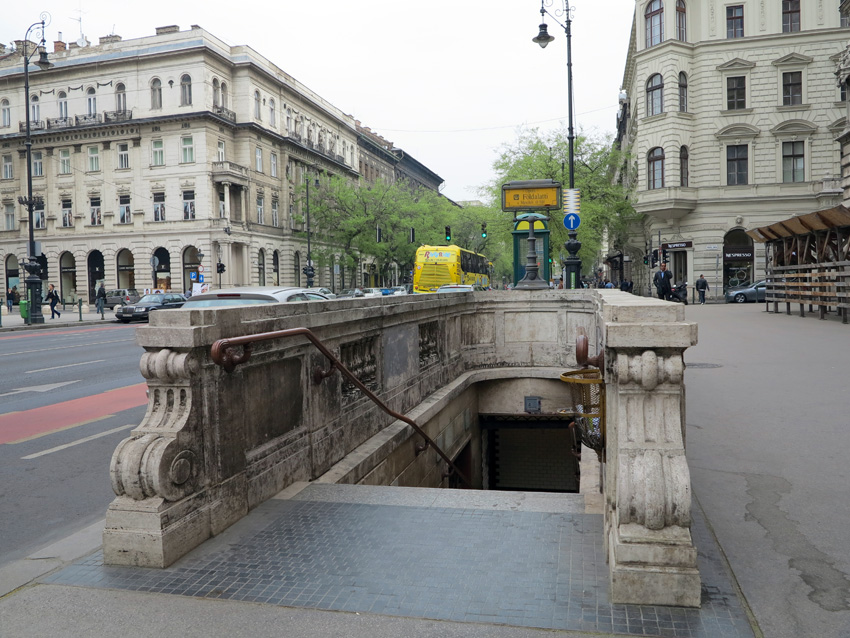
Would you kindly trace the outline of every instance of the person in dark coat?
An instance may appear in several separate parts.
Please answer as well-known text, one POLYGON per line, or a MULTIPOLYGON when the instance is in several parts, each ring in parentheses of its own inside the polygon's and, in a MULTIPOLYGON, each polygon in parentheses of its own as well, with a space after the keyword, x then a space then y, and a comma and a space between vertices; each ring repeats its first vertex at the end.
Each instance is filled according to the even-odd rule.
POLYGON ((697 291, 699 295, 699 303, 704 305, 706 292, 710 289, 707 281, 702 273, 696 282, 695 286, 697 291))
POLYGON ((672 273, 668 272, 666 262, 662 262, 659 269, 654 275, 653 282, 657 290, 659 299, 667 300, 672 292, 672 273))
POLYGON ((102 319, 104 319, 104 308, 107 298, 105 287, 103 283, 101 283, 97 291, 95 300, 96 306, 96 311, 100 314, 102 319))
POLYGON ((54 285, 50 283, 46 297, 46 299, 49 303, 51 312, 51 319, 54 319, 56 317, 61 317, 61 313, 56 308, 59 301, 59 296, 55 289, 54 285))

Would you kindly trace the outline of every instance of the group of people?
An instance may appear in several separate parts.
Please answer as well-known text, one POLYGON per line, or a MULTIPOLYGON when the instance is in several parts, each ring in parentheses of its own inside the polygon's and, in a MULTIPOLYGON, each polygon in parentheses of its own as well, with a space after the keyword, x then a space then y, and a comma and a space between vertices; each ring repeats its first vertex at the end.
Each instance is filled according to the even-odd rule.
MULTIPOLYGON (((667 268, 666 261, 660 264, 659 269, 655 274, 653 278, 653 284, 655 285, 659 299, 667 300, 671 296, 673 287, 672 274, 667 268)), ((706 292, 710 289, 709 285, 703 274, 701 274, 695 285, 697 291, 699 296, 699 304, 704 305, 706 292)))
MULTIPOLYGON (((51 319, 61 317, 61 312, 56 308, 61 300, 59 293, 55 288, 54 284, 49 284, 44 300, 49 304, 51 312, 51 319)), ((6 304, 9 314, 12 313, 14 303, 20 303, 20 297, 16 285, 6 290, 6 304)), ((107 298, 105 287, 102 282, 97 290, 95 300, 97 311, 103 318, 104 308, 107 298)))

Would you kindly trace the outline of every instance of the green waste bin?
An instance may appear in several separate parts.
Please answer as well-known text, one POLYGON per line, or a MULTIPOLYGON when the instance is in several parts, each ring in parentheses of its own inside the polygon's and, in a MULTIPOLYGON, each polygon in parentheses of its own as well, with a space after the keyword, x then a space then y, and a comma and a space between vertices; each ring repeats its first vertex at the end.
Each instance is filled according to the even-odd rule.
POLYGON ((26 321, 29 317, 29 313, 28 300, 22 299, 19 302, 19 308, 21 317, 26 321))

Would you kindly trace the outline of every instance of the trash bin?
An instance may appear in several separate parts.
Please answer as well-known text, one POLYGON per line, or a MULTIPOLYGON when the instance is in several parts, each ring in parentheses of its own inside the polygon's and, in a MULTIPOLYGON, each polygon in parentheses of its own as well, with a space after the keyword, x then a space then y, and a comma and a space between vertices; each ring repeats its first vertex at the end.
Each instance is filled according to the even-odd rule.
POLYGON ((19 302, 19 308, 21 317, 26 321, 29 317, 29 313, 28 300, 22 298, 19 302))

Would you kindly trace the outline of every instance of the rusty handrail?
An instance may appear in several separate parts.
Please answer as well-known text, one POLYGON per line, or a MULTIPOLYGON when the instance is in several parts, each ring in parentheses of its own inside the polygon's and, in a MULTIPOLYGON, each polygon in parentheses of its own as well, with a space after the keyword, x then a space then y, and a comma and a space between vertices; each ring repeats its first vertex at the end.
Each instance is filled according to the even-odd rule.
POLYGON ((252 344, 256 342, 296 336, 304 336, 330 361, 331 366, 327 371, 317 367, 313 374, 314 383, 319 383, 338 370, 365 394, 372 402, 389 415, 410 425, 426 442, 424 447, 417 446, 417 453, 422 452, 430 445, 460 478, 466 486, 471 488, 471 482, 433 440, 411 419, 390 409, 374 394, 325 347, 323 343, 307 328, 295 328, 283 330, 218 340, 212 344, 211 357, 216 364, 222 366, 226 372, 231 372, 239 365, 248 361, 252 353, 252 344), (242 346, 241 354, 233 350, 237 346, 242 346))

